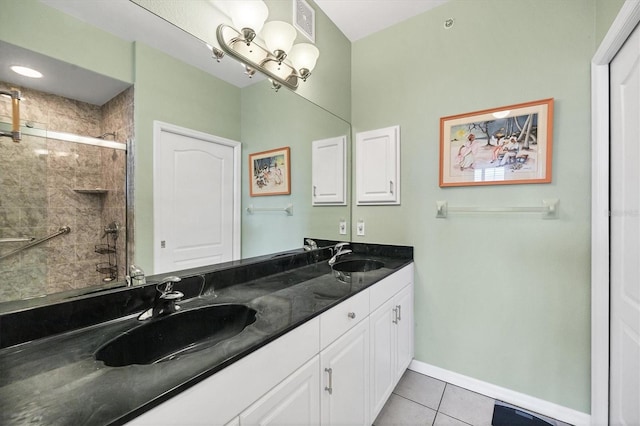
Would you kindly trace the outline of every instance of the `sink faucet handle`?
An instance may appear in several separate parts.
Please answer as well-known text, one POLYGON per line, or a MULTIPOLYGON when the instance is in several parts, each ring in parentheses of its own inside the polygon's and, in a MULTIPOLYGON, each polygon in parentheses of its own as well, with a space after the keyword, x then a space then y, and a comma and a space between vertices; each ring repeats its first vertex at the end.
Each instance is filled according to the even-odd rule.
POLYGON ((173 289, 173 285, 176 283, 181 281, 181 278, 176 276, 170 276, 165 278, 155 287, 159 290, 158 291, 165 294, 171 292, 173 289), (164 285, 164 289, 162 289, 163 284, 164 285))
POLYGON ((338 254, 339 253, 343 251, 344 247, 349 246, 350 243, 348 242, 340 242, 342 243, 337 243, 334 247, 334 248, 338 254))

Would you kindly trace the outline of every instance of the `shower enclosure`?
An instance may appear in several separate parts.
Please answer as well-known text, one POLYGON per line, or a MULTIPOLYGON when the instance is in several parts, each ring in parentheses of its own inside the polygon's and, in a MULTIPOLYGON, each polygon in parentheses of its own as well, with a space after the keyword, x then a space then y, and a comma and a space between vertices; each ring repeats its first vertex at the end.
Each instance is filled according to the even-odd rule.
MULTIPOLYGON (((122 142, 133 139, 133 88, 127 89, 102 106, 98 106, 20 87, 22 95, 22 139, 18 144, 7 138, 0 138, 0 302, 20 300, 124 279, 126 261, 126 182, 127 144, 122 142)), ((10 104, 0 98, 0 131, 10 125, 10 104)), ((0 90, 8 90, 10 86, 0 81, 0 90)))

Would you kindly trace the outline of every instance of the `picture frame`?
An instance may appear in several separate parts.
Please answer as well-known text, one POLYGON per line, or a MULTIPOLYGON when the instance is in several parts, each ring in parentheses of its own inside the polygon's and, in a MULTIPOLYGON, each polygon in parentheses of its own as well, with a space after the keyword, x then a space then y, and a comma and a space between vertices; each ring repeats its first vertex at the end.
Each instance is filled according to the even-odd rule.
POLYGON ((249 154, 249 177, 250 197, 260 196, 287 195, 291 193, 290 152, 290 147, 284 147, 266 151, 249 154))
POLYGON ((550 183, 552 167, 553 111, 554 102, 553 98, 534 101, 444 117, 440 118, 440 140, 439 183, 440 187, 541 183, 550 183))

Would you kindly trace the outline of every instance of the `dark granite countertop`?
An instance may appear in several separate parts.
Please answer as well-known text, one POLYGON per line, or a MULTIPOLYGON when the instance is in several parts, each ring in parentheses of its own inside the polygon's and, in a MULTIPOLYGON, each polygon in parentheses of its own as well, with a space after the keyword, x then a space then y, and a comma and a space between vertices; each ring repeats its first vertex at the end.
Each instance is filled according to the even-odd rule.
POLYGON ((122 367, 109 367, 94 359, 94 352, 106 342, 140 323, 137 319, 138 312, 118 319, 8 347, 0 350, 0 425, 108 425, 123 424, 252 352, 399 269, 412 261, 412 257, 386 257, 375 251, 365 252, 348 256, 373 258, 384 261, 384 267, 370 272, 353 274, 350 284, 336 279, 326 261, 315 263, 203 293, 181 303, 182 311, 207 305, 233 303, 245 304, 257 311, 257 319, 239 334, 210 347, 195 352, 183 354, 172 360, 148 365, 133 365, 122 367))

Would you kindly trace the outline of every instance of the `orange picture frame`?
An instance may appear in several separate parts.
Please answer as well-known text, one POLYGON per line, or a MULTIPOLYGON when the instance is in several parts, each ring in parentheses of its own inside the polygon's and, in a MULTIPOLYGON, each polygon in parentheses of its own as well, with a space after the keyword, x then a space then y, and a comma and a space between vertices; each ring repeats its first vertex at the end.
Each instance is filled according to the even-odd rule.
POLYGON ((440 118, 440 140, 439 187, 538 183, 550 183, 552 171, 553 112, 554 100, 550 98, 540 100, 444 117, 440 118))
POLYGON ((251 154, 249 154, 249 177, 250 197, 259 196, 286 195, 291 193, 290 152, 289 146, 251 154))

